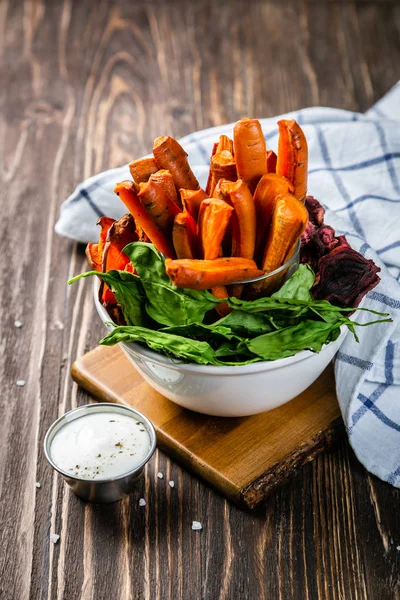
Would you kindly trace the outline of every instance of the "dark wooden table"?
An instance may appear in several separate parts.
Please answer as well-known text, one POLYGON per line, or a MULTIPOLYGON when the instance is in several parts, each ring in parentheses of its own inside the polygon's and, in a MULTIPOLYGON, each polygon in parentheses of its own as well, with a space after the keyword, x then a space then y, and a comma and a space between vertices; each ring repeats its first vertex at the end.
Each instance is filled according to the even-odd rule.
POLYGON ((400 492, 367 473, 356 459, 347 442, 305 467, 296 479, 272 496, 258 512, 243 513, 159 452, 149 466, 140 489, 127 500, 110 506, 89 506, 79 501, 47 465, 41 448, 46 429, 59 414, 90 399, 70 381, 70 366, 77 356, 94 347, 103 332, 92 303, 91 286, 66 287, 67 278, 85 268, 84 248, 53 233, 61 202, 83 178, 146 153, 153 138, 162 133, 181 135, 248 115, 263 117, 310 105, 324 105, 364 111, 397 81, 400 71, 400 6, 399 2, 247 1, 240 2, 184 1, 157 2, 66 0, 1 0, 0 5, 1 104, 0 123, 1 226, 0 251, 2 270, 1 305, 0 538, 0 599, 204 599, 209 600, 400 599, 400 492), (174 491, 155 476, 159 470, 176 483, 174 491), (192 519, 202 521, 203 532, 191 531, 192 519), (57 545, 49 542, 50 531, 61 535, 57 545), (146 509, 137 508, 140 496, 147 497, 146 509), (13 325, 17 318, 24 324, 20 330, 13 325))

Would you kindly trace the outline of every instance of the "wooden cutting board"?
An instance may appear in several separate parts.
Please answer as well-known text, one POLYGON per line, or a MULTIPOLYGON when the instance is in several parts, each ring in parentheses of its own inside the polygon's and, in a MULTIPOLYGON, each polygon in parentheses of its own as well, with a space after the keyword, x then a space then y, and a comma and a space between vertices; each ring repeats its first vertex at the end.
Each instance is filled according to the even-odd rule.
POLYGON ((330 365, 316 382, 302 394, 290 402, 269 412, 247 418, 231 418, 209 417, 184 409, 163 397, 146 383, 118 347, 99 346, 77 360, 72 367, 72 375, 75 381, 100 401, 113 402, 129 405, 143 412, 153 423, 157 432, 159 447, 183 465, 211 484, 234 502, 252 508, 270 492, 293 476, 302 466, 328 447, 342 433, 343 425, 335 393, 333 369, 330 365))

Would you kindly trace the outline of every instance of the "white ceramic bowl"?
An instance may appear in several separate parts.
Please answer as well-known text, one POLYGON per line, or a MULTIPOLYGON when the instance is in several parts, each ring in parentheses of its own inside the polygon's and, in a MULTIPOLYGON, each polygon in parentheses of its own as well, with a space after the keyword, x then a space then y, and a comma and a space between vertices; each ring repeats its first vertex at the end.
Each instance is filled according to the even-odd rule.
MULTIPOLYGON (((271 361, 265 361, 242 366, 218 366, 181 363, 134 343, 120 343, 122 348, 128 358, 147 382, 160 393, 177 404, 191 410, 209 415, 225 417, 242 417, 268 411, 291 400, 308 388, 320 375, 332 359, 343 341, 348 330, 344 326, 338 339, 324 346, 320 352, 302 351, 292 357, 271 361)), ((99 315, 104 323, 110 322, 110 317, 98 299, 98 281, 94 287, 95 304, 99 315)))

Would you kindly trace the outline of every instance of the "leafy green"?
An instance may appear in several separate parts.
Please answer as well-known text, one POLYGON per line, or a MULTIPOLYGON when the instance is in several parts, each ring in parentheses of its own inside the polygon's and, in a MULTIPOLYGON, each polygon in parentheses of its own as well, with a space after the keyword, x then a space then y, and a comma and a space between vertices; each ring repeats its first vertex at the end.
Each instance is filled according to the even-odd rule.
MULTIPOLYGON (((318 353, 325 344, 337 339, 343 325, 348 327, 356 338, 356 327, 392 320, 388 318, 361 324, 351 321, 345 314, 356 310, 337 307, 324 300, 314 300, 310 291, 316 277, 308 265, 302 265, 280 289, 270 297, 253 300, 243 300, 232 297, 227 300, 231 313, 217 320, 215 309, 221 301, 207 291, 199 291, 176 288, 166 274, 164 259, 151 244, 136 242, 125 247, 124 251, 130 258, 139 276, 123 271, 111 271, 107 273, 89 272, 75 277, 70 283, 82 277, 97 275, 111 288, 121 306, 127 325, 114 328, 100 343, 107 345, 136 342, 168 356, 184 361, 215 365, 240 365, 262 360, 274 360, 291 356, 308 349, 318 353)), ((372 311, 367 311, 383 317, 388 315, 372 311)))
POLYGON ((246 337, 251 337, 272 331, 276 329, 273 323, 272 317, 264 313, 259 312, 251 313, 240 310, 233 310, 232 312, 218 321, 214 326, 222 326, 227 327, 234 333, 239 336, 246 337))
POLYGON ((103 345, 112 345, 122 342, 138 342, 146 344, 151 349, 173 357, 201 364, 217 364, 215 357, 215 351, 207 342, 203 341, 194 340, 162 331, 155 331, 147 328, 137 327, 121 326, 115 328, 99 343, 103 345))
POLYGON ((114 294, 117 301, 120 305, 127 325, 150 325, 150 320, 145 312, 146 296, 140 279, 138 276, 126 271, 111 270, 106 273, 91 271, 81 274, 68 281, 70 285, 81 278, 96 275, 105 282, 114 294))
POLYGON ((160 324, 170 326, 184 325, 202 322, 206 313, 216 307, 222 300, 217 299, 209 292, 184 289, 175 287, 170 280, 165 271, 164 259, 151 243, 134 242, 124 248, 124 253, 129 256, 138 273, 147 297, 146 309, 151 318, 160 324))
POLYGON ((292 356, 300 351, 308 349, 317 352, 319 352, 324 344, 331 340, 331 335, 335 332, 340 333, 340 322, 336 323, 326 323, 322 321, 315 321, 305 320, 292 327, 287 327, 270 333, 259 336, 247 342, 247 346, 250 351, 265 360, 273 360, 292 356))
POLYGON ((273 298, 294 299, 308 302, 313 300, 310 290, 314 283, 315 279, 315 275, 312 269, 307 264, 300 264, 297 270, 283 285, 280 289, 271 296, 273 298))

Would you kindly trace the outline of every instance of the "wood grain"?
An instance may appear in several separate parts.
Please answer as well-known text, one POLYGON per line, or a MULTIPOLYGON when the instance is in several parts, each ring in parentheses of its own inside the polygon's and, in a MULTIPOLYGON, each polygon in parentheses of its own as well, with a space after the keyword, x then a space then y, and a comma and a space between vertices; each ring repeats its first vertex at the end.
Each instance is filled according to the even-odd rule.
POLYGON ((47 466, 41 449, 45 432, 56 416, 89 400, 71 381, 69 371, 75 358, 95 346, 103 331, 93 309, 90 285, 65 286, 68 277, 86 268, 82 248, 53 234, 60 203, 83 178, 146 153, 153 138, 164 132, 180 137, 194 130, 234 120, 244 115, 269 116, 309 105, 319 104, 364 111, 399 79, 400 35, 400 7, 397 1, 308 1, 304 0, 229 2, 174 0, 168 2, 109 0, 0 0, 0 144, 2 293, 0 297, 1 323, 0 398, 0 597, 5 600, 134 598, 139 599, 257 599, 390 600, 400 598, 399 568, 400 552, 399 491, 366 474, 345 442, 338 452, 322 456, 302 470, 297 479, 272 495, 257 513, 246 515, 159 452, 137 492, 126 501, 107 507, 85 505, 75 498, 47 466), (156 477, 158 469, 176 482, 174 490, 156 477), (191 531, 192 519, 203 522, 203 532, 191 531), (57 546, 49 542, 50 531, 61 535, 57 546), (138 508, 139 497, 146 497, 147 507, 138 508), (23 321, 22 329, 14 328, 14 319, 23 321), (27 380, 25 387, 16 387, 17 379, 27 380))

